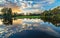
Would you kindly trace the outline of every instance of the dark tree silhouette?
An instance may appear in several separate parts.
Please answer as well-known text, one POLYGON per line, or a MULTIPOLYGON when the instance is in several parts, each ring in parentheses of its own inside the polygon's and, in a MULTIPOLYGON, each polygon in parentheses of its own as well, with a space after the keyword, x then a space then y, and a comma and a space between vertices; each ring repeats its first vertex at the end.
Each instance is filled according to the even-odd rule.
POLYGON ((4 8, 0 11, 4 14, 2 14, 3 18, 3 23, 7 25, 12 24, 12 9, 10 8, 4 8))
POLYGON ((53 9, 47 10, 45 10, 42 14, 41 12, 41 16, 44 16, 42 17, 40 18, 46 22, 47 21, 52 23, 57 26, 60 26, 60 24, 58 25, 56 24, 60 23, 60 6, 57 7, 53 9))

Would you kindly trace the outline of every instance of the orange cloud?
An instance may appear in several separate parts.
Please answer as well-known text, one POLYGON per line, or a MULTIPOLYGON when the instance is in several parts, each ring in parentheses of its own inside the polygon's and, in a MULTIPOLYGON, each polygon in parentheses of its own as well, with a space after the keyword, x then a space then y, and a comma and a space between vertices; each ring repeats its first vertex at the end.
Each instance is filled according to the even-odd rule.
MULTIPOLYGON (((12 7, 12 13, 15 13, 20 14, 22 11, 20 8, 16 7, 12 7)), ((0 10, 4 8, 2 7, 0 7, 0 10)), ((1 14, 2 14, 1 10, 0 13, 1 14)))
POLYGON ((19 13, 23 11, 18 7, 13 7, 12 10, 13 14, 15 12, 19 13))
POLYGON ((23 20, 22 22, 22 19, 16 19, 18 20, 13 20, 13 24, 22 24, 23 20))

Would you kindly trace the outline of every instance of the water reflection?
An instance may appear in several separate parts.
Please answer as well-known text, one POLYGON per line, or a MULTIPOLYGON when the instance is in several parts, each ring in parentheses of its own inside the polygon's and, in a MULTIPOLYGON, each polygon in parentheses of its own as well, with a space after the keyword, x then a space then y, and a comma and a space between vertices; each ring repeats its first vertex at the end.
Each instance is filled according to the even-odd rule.
POLYGON ((20 24, 22 24, 23 20, 24 19, 15 19, 17 20, 13 20, 13 25, 20 24))
POLYGON ((13 34, 18 33, 16 32, 20 32, 24 30, 33 30, 34 29, 39 30, 48 34, 56 37, 60 37, 60 27, 57 27, 53 25, 54 24, 47 22, 42 21, 44 20, 38 19, 28 19, 24 18, 26 19, 21 19, 13 20, 13 25, 7 25, 9 26, 4 25, 1 21, 0 28, 0 38, 4 38, 2 37, 6 38, 13 34))
POLYGON ((55 26, 59 27, 60 26, 60 22, 58 18, 57 20, 57 16, 56 18, 45 17, 40 18, 45 21, 43 22, 50 22, 54 24, 55 26))
POLYGON ((0 25, 4 24, 3 23, 2 20, 4 19, 0 19, 0 25))

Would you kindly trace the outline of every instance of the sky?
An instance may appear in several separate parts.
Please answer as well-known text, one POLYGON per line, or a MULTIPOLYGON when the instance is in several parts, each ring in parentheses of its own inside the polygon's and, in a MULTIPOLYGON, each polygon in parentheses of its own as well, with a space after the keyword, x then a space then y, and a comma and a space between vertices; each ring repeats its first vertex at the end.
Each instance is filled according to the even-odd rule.
POLYGON ((0 0, 0 7, 11 7, 14 11, 23 12, 41 12, 45 10, 48 10, 54 8, 58 6, 60 6, 60 0, 0 0))

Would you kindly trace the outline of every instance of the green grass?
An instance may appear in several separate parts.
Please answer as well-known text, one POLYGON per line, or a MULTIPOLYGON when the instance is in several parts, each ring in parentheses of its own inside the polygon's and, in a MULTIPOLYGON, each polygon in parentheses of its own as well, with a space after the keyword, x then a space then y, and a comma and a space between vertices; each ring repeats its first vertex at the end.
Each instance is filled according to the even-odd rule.
POLYGON ((18 16, 15 18, 31 18, 35 19, 36 18, 40 18, 40 16, 18 16))
MULTIPOLYGON (((33 19, 37 18, 41 19, 39 18, 44 18, 45 16, 18 16, 15 18, 33 18, 33 19)), ((60 15, 56 15, 60 20, 60 16, 59 18, 60 15)), ((49 18, 53 16, 47 16, 46 17, 50 17, 49 18)))

